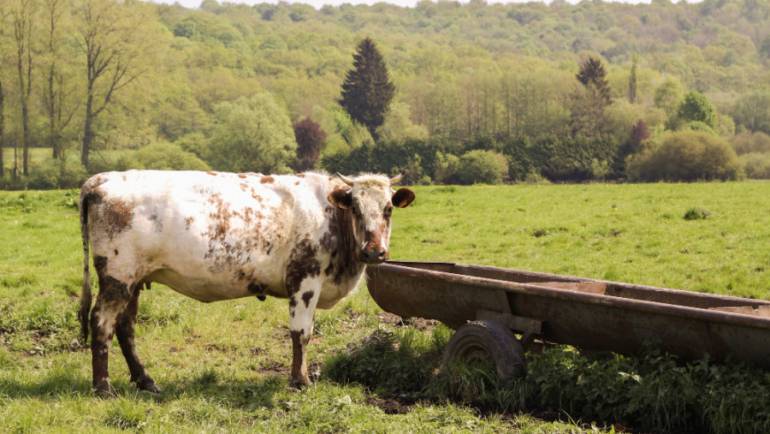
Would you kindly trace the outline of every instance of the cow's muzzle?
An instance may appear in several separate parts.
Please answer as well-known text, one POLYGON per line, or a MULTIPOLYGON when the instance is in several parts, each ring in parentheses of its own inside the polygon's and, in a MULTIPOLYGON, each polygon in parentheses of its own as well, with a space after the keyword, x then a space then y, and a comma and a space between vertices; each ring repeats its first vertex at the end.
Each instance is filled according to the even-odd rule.
POLYGON ((368 264, 378 264, 383 262, 388 259, 388 252, 386 249, 377 247, 371 248, 367 247, 362 250, 360 256, 361 261, 368 264))

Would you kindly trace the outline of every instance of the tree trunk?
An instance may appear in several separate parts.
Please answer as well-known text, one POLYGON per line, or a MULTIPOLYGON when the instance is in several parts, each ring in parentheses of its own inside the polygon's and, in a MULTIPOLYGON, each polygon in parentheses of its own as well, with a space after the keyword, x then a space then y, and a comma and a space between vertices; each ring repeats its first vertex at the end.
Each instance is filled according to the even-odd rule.
POLYGON ((52 148, 52 157, 55 159, 61 158, 61 154, 57 138, 55 102, 55 98, 56 98, 54 85, 55 71, 55 64, 52 63, 49 69, 48 78, 48 100, 47 109, 49 121, 48 145, 52 148))
POLYGON ((89 167, 89 154, 94 137, 93 126, 93 91, 90 85, 89 86, 86 104, 84 126, 84 132, 82 141, 81 156, 81 163, 88 171, 89 167))
POLYGON ((0 83, 0 182, 4 176, 4 127, 5 123, 4 112, 4 91, 1 80, 0 83))

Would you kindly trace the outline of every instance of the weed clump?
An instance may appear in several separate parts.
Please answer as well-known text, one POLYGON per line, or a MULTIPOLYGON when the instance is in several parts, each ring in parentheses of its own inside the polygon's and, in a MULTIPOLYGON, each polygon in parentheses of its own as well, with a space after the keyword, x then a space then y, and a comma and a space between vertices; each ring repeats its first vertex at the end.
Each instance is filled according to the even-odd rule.
POLYGON ((688 208, 683 217, 686 220, 703 220, 708 218, 712 213, 706 209, 698 207, 688 208))
POLYGON ((444 327, 435 328, 433 337, 408 330, 395 333, 381 330, 350 349, 349 353, 335 356, 326 365, 326 377, 338 382, 361 384, 382 397, 409 401, 422 400, 437 402, 451 400, 476 407, 482 412, 530 412, 567 415, 574 419, 629 426, 636 430, 655 432, 711 432, 715 433, 770 432, 770 375, 742 365, 729 364, 721 365, 705 360, 684 364, 671 355, 655 351, 637 358, 611 354, 589 357, 570 347, 562 346, 547 349, 541 354, 528 354, 528 373, 526 377, 504 384, 498 381, 492 366, 470 365, 459 362, 447 367, 440 367, 442 349, 450 334, 444 327))

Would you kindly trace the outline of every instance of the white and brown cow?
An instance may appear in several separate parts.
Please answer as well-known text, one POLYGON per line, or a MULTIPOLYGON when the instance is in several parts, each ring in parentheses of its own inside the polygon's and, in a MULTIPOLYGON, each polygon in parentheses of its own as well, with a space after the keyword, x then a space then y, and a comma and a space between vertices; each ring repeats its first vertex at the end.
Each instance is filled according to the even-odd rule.
POLYGON ((363 175, 353 178, 315 173, 279 176, 189 171, 129 171, 97 174, 86 181, 81 190, 80 206, 85 266, 83 290, 79 315, 85 342, 90 322, 94 389, 101 395, 112 395, 108 372, 108 348, 115 333, 130 370, 131 380, 141 389, 157 392, 157 388, 139 360, 134 345, 134 325, 140 289, 151 282, 162 283, 187 296, 206 302, 252 296, 262 299, 269 295, 288 299, 293 356, 291 379, 296 386, 309 384, 306 361, 306 347, 312 333, 315 307, 329 308, 352 291, 357 285, 367 263, 377 263, 387 259, 392 207, 407 207, 416 197, 410 189, 391 190, 392 179, 378 175, 363 175), (99 294, 92 310, 89 271, 89 243, 92 247, 99 284, 99 294))

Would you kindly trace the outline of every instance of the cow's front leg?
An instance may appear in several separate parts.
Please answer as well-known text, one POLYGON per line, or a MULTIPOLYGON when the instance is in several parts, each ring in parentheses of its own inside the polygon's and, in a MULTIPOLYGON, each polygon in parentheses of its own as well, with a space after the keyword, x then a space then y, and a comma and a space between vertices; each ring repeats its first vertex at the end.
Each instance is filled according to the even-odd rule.
POLYGON ((321 282, 319 278, 304 279, 298 291, 291 296, 289 301, 290 321, 290 331, 292 342, 293 355, 291 375, 292 386, 299 387, 307 386, 311 383, 308 375, 307 362, 307 346, 310 340, 313 330, 315 308, 321 291, 321 282))

